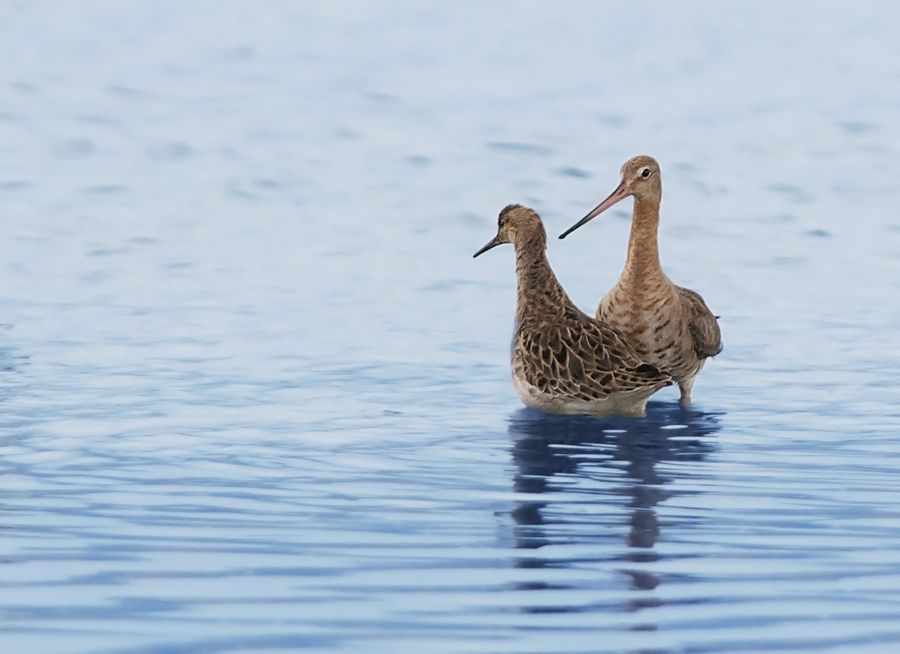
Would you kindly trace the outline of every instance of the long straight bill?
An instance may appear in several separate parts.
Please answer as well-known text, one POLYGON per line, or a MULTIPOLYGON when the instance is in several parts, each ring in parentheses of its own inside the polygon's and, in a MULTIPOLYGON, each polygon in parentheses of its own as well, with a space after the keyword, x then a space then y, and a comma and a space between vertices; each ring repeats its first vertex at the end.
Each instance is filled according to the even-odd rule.
POLYGON ((625 198, 630 194, 626 188, 624 179, 611 194, 574 225, 560 235, 559 238, 563 239, 568 235, 582 226, 607 209, 625 198))

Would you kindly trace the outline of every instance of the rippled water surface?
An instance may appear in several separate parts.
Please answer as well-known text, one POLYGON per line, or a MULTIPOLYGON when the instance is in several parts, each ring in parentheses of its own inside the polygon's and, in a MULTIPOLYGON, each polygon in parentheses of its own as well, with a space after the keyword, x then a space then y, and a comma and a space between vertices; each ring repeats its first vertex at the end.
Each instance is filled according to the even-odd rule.
MULTIPOLYGON (((900 652, 900 266, 900 11, 895 4, 797 3, 488 3, 12 2, 0 6, 0 628, 4 652, 255 652, 272 650, 467 653, 900 652), (692 409, 679 409, 673 389, 660 392, 645 419, 562 419, 522 409, 509 382, 507 359, 514 298, 512 252, 505 247, 473 262, 470 255, 494 233, 497 211, 511 201, 538 208, 551 235, 568 227, 614 187, 620 162, 643 151, 661 160, 665 183, 661 240, 664 268, 676 282, 698 289, 721 318, 727 349, 700 375, 692 409)), ((623 265, 630 209, 625 203, 548 251, 560 280, 589 312, 623 265)))

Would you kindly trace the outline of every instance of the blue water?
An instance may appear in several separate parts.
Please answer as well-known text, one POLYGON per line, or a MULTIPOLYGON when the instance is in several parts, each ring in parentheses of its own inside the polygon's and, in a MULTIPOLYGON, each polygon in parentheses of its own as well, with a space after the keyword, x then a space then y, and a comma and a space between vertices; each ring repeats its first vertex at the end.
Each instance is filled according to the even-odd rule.
MULTIPOLYGON (((893 3, 503 3, 86 2, 7 2, 0 7, 0 635, 4 652, 147 653, 286 651, 497 654, 809 652, 880 653, 900 650, 900 37, 900 9, 893 3), (658 394, 644 420, 561 419, 521 409, 509 379, 507 356, 514 300, 513 256, 507 247, 473 261, 470 255, 493 235, 499 208, 517 201, 539 209, 551 234, 563 231, 614 188, 620 162, 640 152, 661 160, 665 190, 660 238, 664 268, 674 281, 699 290, 721 319, 726 349, 699 377, 692 409, 679 409, 672 388, 658 394)), ((622 268, 630 208, 624 203, 548 251, 561 282, 590 313, 622 268)))

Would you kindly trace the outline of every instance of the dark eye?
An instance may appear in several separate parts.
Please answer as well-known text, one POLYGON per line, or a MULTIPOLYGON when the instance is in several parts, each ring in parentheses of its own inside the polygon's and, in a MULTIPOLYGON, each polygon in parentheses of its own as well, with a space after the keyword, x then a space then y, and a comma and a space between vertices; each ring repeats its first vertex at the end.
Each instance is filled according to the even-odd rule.
POLYGON ((644 168, 641 173, 641 176, 645 178, 649 177, 652 171, 648 168, 644 168))

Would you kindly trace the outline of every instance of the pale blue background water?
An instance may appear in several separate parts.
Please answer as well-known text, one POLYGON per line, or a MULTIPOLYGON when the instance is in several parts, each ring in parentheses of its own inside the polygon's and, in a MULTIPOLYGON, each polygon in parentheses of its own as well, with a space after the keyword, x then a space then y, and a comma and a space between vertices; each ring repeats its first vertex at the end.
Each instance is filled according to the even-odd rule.
MULTIPOLYGON (((469 3, 111 2, 5 2, 0 8, 0 631, 4 652, 255 652, 273 650, 466 653, 883 652, 900 650, 900 156, 900 9, 892 3, 469 3), (535 206, 555 236, 613 189, 621 161, 640 152, 659 157, 665 189, 661 238, 664 266, 674 281, 700 290, 721 319, 727 349, 702 373, 690 412, 678 409, 674 391, 661 392, 645 420, 565 420, 523 411, 511 388, 506 361, 514 297, 512 254, 507 247, 473 262, 470 254, 493 235, 497 210, 510 201, 535 206)), ((566 240, 550 243, 551 260, 573 298, 591 312, 624 261, 628 203, 566 240)))

